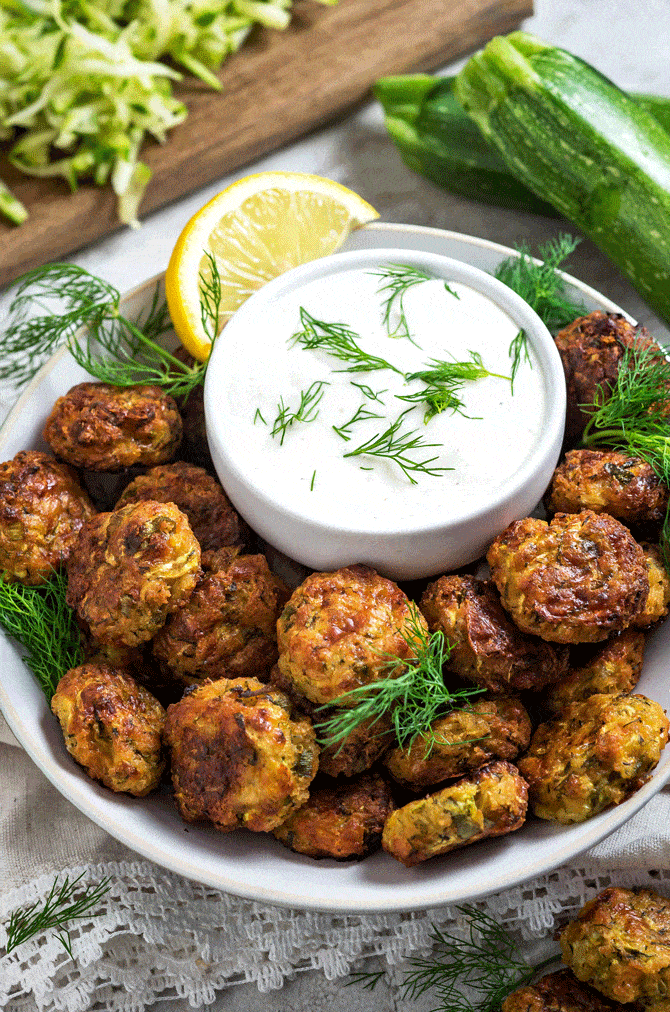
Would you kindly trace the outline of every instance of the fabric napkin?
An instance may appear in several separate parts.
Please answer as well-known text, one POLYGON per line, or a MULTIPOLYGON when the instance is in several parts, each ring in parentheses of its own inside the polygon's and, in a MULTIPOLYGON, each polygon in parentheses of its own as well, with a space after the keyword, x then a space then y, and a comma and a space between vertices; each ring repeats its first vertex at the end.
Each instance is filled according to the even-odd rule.
MULTIPOLYGON (((85 817, 56 791, 21 749, 0 716, 0 1007, 16 1012, 140 1012, 160 998, 182 997, 195 1009, 213 1002, 219 990, 242 982, 254 982, 262 992, 277 989, 298 972, 316 969, 330 980, 343 977, 373 956, 391 969, 413 955, 430 951, 433 925, 455 933, 465 931, 461 915, 448 907, 404 914, 336 915, 263 906, 186 880, 138 857, 85 817), (110 890, 86 919, 71 924, 72 960, 53 931, 25 942, 6 956, 6 924, 12 911, 45 897, 56 877, 73 879, 83 871, 82 884, 93 887, 109 876, 110 890)), ((609 885, 644 885, 670 894, 670 794, 661 792, 625 825, 574 863, 479 903, 521 939, 551 939, 555 925, 575 913, 585 901, 609 885)))

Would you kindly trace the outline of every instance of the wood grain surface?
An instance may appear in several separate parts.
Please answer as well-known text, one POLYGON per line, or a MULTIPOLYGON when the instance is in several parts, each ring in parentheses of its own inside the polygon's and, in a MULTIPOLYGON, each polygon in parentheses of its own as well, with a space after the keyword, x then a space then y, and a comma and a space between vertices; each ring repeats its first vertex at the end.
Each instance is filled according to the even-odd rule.
MULTIPOLYGON (((242 49, 224 64, 219 75, 224 91, 220 94, 189 78, 174 89, 190 108, 187 120, 173 131, 165 145, 147 144, 141 156, 154 172, 139 211, 143 215, 209 183, 296 138, 364 100, 376 78, 389 74, 433 69, 459 55, 471 51, 494 35, 511 30, 532 12, 532 0, 342 0, 331 8, 307 0, 297 3, 292 24, 286 32, 255 31, 242 49)), ((0 223, 0 285, 8 283, 30 267, 58 259, 121 227, 116 217, 115 199, 111 189, 84 185, 72 194, 63 180, 39 180, 22 175, 1 159, 0 175, 29 209, 30 217, 20 228, 0 223)))

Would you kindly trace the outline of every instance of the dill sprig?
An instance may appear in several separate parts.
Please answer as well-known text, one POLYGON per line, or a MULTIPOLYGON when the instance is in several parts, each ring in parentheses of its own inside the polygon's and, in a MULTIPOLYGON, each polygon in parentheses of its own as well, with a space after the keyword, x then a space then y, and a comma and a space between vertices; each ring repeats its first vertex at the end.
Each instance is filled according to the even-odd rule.
POLYGON ((367 384, 359 383, 352 380, 351 385, 359 389, 366 398, 384 404, 381 395, 387 392, 387 389, 375 391, 367 384))
POLYGON ((333 430, 344 440, 348 442, 351 438, 351 427, 358 423, 370 420, 383 418, 383 416, 368 409, 365 404, 361 404, 352 417, 341 426, 332 426, 333 430))
POLYGON ((315 420, 319 413, 318 407, 324 395, 324 387, 330 385, 325 381, 314 381, 306 391, 300 391, 300 401, 297 409, 293 410, 285 404, 281 396, 277 406, 277 415, 274 420, 271 432, 272 437, 280 436, 280 446, 282 445, 288 430, 295 422, 309 423, 315 420))
POLYGON ((433 417, 445 410, 450 410, 465 416, 463 410, 464 402, 459 395, 464 383, 487 377, 493 377, 507 380, 511 378, 491 372, 484 367, 481 353, 470 351, 470 359, 463 361, 450 361, 431 359, 427 367, 414 373, 408 373, 405 377, 407 381, 420 380, 425 384, 424 389, 407 395, 396 395, 397 399, 416 405, 425 403, 427 407, 424 416, 425 425, 433 417))
POLYGON ((52 263, 32 270, 19 279, 19 286, 9 312, 9 323, 3 336, 0 380, 11 380, 15 386, 20 386, 31 378, 46 359, 62 344, 66 344, 76 361, 97 380, 119 386, 126 386, 138 383, 160 386, 175 397, 185 397, 204 381, 206 363, 186 364, 156 341, 171 328, 167 307, 156 291, 147 313, 132 322, 119 313, 121 294, 111 285, 74 264, 52 263), (43 310, 42 315, 31 315, 36 307, 43 310), (56 302, 65 308, 56 313, 56 302))
POLYGON ((211 251, 205 251, 205 256, 208 262, 209 271, 200 271, 199 276, 200 306, 202 327, 209 340, 213 344, 217 336, 222 295, 221 276, 215 259, 211 251))
POLYGON ((552 334, 588 311, 583 303, 574 301, 566 295, 564 282, 557 270, 576 248, 580 241, 567 234, 563 234, 538 246, 538 255, 542 263, 534 262, 528 245, 522 242, 517 248, 519 256, 506 259, 495 269, 494 276, 522 297, 540 317, 552 334))
MULTIPOLYGON (((378 286, 377 293, 382 294, 387 293, 383 303, 384 312, 383 319, 383 324, 386 328, 388 336, 394 338, 406 338, 416 345, 411 334, 404 307, 404 298, 408 290, 418 284, 437 279, 432 275, 422 269, 408 265, 392 263, 383 267, 380 271, 371 273, 386 283, 378 286), (391 319, 393 308, 397 303, 398 322, 396 326, 392 328, 391 319)), ((461 297, 444 281, 444 289, 457 299, 461 297)))
POLYGON ((485 691, 477 686, 450 691, 444 683, 443 668, 451 649, 440 630, 429 635, 422 624, 417 606, 413 604, 407 627, 400 635, 412 652, 406 659, 385 655, 384 676, 375 682, 355 688, 341 695, 320 710, 342 707, 334 716, 315 726, 322 746, 339 744, 361 724, 369 720, 374 724, 386 713, 390 713, 399 746, 408 749, 418 736, 424 735, 430 748, 431 726, 438 715, 457 708, 472 697, 485 691))
POLYGON ((512 361, 510 380, 511 392, 513 396, 514 392, 514 381, 521 364, 527 364, 532 368, 532 362, 529 352, 527 336, 524 329, 520 329, 510 344, 509 349, 509 356, 512 361))
MULTIPOLYGON (((582 445, 586 447, 603 446, 629 453, 646 461, 663 484, 670 487, 670 363, 667 358, 668 348, 659 347, 626 348, 620 362, 616 380, 611 387, 598 387, 592 404, 581 406, 593 409, 582 435, 582 445)), ((660 541, 665 566, 670 570, 670 506, 664 520, 660 541)))
MULTIPOLYGON (((433 1012, 498 1012, 502 1002, 512 991, 529 983, 539 971, 559 961, 560 954, 553 955, 531 967, 525 960, 518 944, 494 917, 472 905, 464 905, 455 907, 465 920, 467 933, 465 938, 445 932, 434 926, 431 936, 434 946, 430 956, 413 958, 409 964, 411 968, 403 980, 403 1000, 415 999, 432 989, 440 1003, 433 1012), (474 994, 472 1000, 463 993, 464 986, 474 994)), ((372 990, 384 975, 381 971, 352 973, 349 983, 356 983, 372 990)))
POLYGON ((79 885, 85 873, 83 872, 70 882, 68 875, 59 885, 58 876, 54 881, 52 887, 42 903, 38 901, 24 908, 13 912, 6 928, 7 935, 6 952, 10 952, 22 943, 34 936, 52 929, 58 929, 57 937, 70 957, 73 958, 70 933, 66 925, 74 920, 80 920, 86 917, 99 902, 109 891, 112 878, 106 877, 95 888, 83 891, 84 887, 79 885))
POLYGON ((382 432, 378 433, 356 448, 343 455, 346 458, 350 457, 367 456, 388 460, 396 464, 412 484, 418 484, 413 474, 422 474, 432 476, 440 476, 443 472, 454 469, 442 466, 430 466, 438 459, 438 455, 422 460, 415 460, 407 454, 420 450, 442 447, 442 444, 426 442, 421 435, 416 435, 417 430, 403 432, 402 428, 405 412, 382 432))
POLYGON ((23 662, 34 674, 49 703, 60 680, 66 671, 81 664, 84 658, 80 632, 75 619, 75 613, 66 603, 67 579, 64 573, 58 572, 46 583, 35 586, 0 581, 0 626, 26 649, 23 662))
POLYGON ((300 319, 303 329, 293 334, 289 341, 300 344, 307 350, 323 350, 336 359, 347 363, 346 367, 337 371, 354 373, 383 370, 387 369, 402 375, 401 371, 384 359, 364 351, 356 341, 361 336, 344 323, 330 323, 316 319, 302 306, 300 312, 300 319))

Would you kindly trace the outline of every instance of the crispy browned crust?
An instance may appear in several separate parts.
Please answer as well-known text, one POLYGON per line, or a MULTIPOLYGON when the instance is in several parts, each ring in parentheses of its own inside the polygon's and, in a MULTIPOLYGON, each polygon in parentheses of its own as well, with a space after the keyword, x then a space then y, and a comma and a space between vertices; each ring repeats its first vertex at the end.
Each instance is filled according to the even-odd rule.
POLYGON ((531 724, 529 716, 520 701, 516 697, 489 696, 477 699, 465 708, 456 710, 432 723, 430 738, 422 734, 414 741, 409 749, 396 747, 385 756, 384 763, 389 772, 398 783, 411 789, 418 790, 473 771, 495 759, 514 760, 519 753, 527 748, 531 737, 531 724))
POLYGON ((631 693, 641 676, 645 642, 644 634, 632 628, 613 634, 605 643, 590 647, 575 648, 571 658, 571 666, 567 675, 558 683, 549 687, 542 700, 551 711, 558 712, 570 703, 583 700, 595 694, 617 695, 631 693))
POLYGON ((564 961, 581 981, 587 982, 612 1000, 623 1003, 637 1003, 636 1007, 655 1012, 668 1012, 670 985, 670 903, 667 898, 645 889, 628 890, 611 886, 584 906, 578 917, 564 928, 559 937, 564 961))
POLYGON ((371 683, 388 674, 388 656, 396 656, 402 659, 409 657, 411 649, 403 635, 411 639, 412 606, 406 596, 395 583, 378 575, 374 570, 362 565, 353 565, 333 572, 312 574, 293 593, 278 621, 279 667, 283 677, 291 682, 297 691, 315 703, 328 703, 349 690, 371 683))
POLYGON ((466 680, 476 682, 493 692, 506 693, 525 690, 538 691, 561 677, 567 669, 568 655, 566 650, 525 634, 512 622, 501 605, 497 591, 491 582, 479 580, 471 576, 446 575, 429 585, 421 600, 421 608, 431 631, 441 630, 451 649, 447 661, 447 668, 466 680))
POLYGON ((577 513, 586 508, 598 513, 607 513, 630 527, 655 525, 663 520, 668 506, 669 489, 662 484, 651 466, 641 459, 619 451, 598 451, 582 449, 569 451, 555 471, 544 502, 550 512, 577 513))
POLYGON ((45 425, 44 436, 56 455, 73 466, 99 471, 116 472, 135 465, 150 466, 167 462, 175 455, 182 438, 182 421, 175 401, 159 387, 145 386, 117 387, 101 383, 86 382, 77 385, 57 400, 45 425))
POLYGON ((501 1012, 624 1012, 623 1007, 618 1003, 611 1002, 592 988, 577 980, 569 970, 561 970, 545 976, 533 984, 518 988, 504 1000, 501 1007, 501 1012))
POLYGON ((84 525, 68 562, 68 580, 67 603, 76 610, 79 618, 88 628, 94 640, 104 644, 138 646, 152 638, 165 622, 169 614, 184 604, 192 592, 200 575, 200 548, 191 531, 186 518, 174 504, 139 502, 110 513, 100 513, 84 525))
POLYGON ((307 716, 292 715, 290 701, 283 693, 252 678, 211 680, 188 690, 180 701, 168 707, 164 738, 171 750, 172 774, 177 806, 185 821, 208 819, 223 833, 242 826, 254 831, 271 831, 287 818, 293 810, 306 802, 310 783, 318 769, 318 750, 313 729, 307 716))
POLYGON ((556 335, 555 342, 561 358, 566 379, 567 395, 566 439, 567 446, 574 446, 578 441, 589 418, 589 411, 579 406, 592 404, 597 392, 602 396, 607 396, 615 382, 621 360, 626 350, 630 348, 642 349, 649 348, 658 350, 658 346, 644 327, 634 327, 620 314, 609 314, 602 311, 596 311, 577 319, 556 335))
POLYGON ((363 858, 380 847, 383 824, 394 807, 389 785, 380 775, 366 773, 354 780, 335 786, 321 786, 311 791, 308 801, 273 831, 275 837, 291 850, 315 858, 331 858, 342 861, 363 858))
POLYGON ((383 849, 408 867, 490 836, 502 835, 519 829, 524 824, 527 807, 527 786, 516 767, 505 761, 498 761, 485 766, 469 777, 464 778, 434 794, 412 802, 392 812, 385 823, 382 839, 383 849))
MULTIPOLYGON (((183 425, 183 437, 180 449, 180 456, 186 461, 209 469, 214 470, 207 439, 204 409, 204 388, 200 385, 192 391, 187 398, 179 401, 179 408, 183 425)), ((196 361, 191 358, 191 363, 196 361)))
POLYGON ((11 460, 0 464, 0 576, 5 581, 36 585, 48 580, 69 556, 83 524, 94 514, 95 510, 88 496, 80 486, 74 471, 48 454, 36 451, 21 451, 11 460))
POLYGON ((608 515, 586 510, 578 514, 557 514, 550 523, 529 517, 511 524, 491 545, 487 558, 504 606, 521 629, 550 641, 567 643, 596 642, 606 639, 612 632, 626 628, 641 610, 649 592, 649 579, 643 551, 625 526, 608 515))
POLYGON ((216 550, 227 546, 244 546, 250 539, 250 530, 233 507, 220 484, 202 468, 181 461, 170 464, 157 466, 134 479, 121 494, 115 508, 143 500, 174 503, 188 516, 189 524, 203 552, 216 550))
POLYGON ((660 551, 657 545, 642 543, 642 547, 648 572, 649 582, 649 592, 642 611, 637 614, 632 623, 636 628, 645 629, 667 616, 670 605, 670 577, 664 565, 660 551))
POLYGON ((518 763, 520 771, 528 782, 530 802, 533 812, 541 818, 566 824, 584 821, 613 805, 619 804, 641 787, 657 764, 668 737, 668 721, 662 706, 642 695, 612 695, 598 694, 566 706, 556 718, 539 726, 534 733, 528 752, 518 763))
POLYGON ((203 563, 208 569, 187 603, 172 615, 154 639, 153 651, 163 669, 186 685, 210 677, 258 677, 265 680, 278 655, 276 639, 276 622, 290 594, 289 588, 270 571, 265 557, 261 555, 241 555, 223 551, 204 555, 203 563))
POLYGON ((61 724, 67 749, 89 775, 114 791, 142 797, 158 786, 164 767, 161 744, 161 734, 165 718, 165 710, 148 690, 138 683, 126 672, 98 660, 86 663, 69 671, 61 678, 51 702, 51 708, 61 724))

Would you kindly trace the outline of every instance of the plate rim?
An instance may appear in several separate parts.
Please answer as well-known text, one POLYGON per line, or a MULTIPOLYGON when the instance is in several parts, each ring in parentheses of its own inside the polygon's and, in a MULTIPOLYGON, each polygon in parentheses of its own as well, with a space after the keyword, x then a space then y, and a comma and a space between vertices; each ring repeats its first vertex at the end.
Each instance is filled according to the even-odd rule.
MULTIPOLYGON (((392 886, 385 882, 383 887, 384 899, 359 903, 338 901, 334 895, 329 901, 290 891, 242 884, 223 875, 208 875, 190 861, 185 853, 177 855, 142 836, 138 837, 125 825, 115 823, 105 812, 97 810, 89 789, 94 782, 73 777, 64 782, 59 779, 61 772, 43 744, 26 729, 2 681, 0 681, 0 707, 10 728, 28 755, 57 790, 85 816, 136 853, 176 874, 249 900, 281 907, 345 914, 393 913, 428 909, 460 902, 479 900, 494 893, 514 887, 551 871, 578 856, 615 831, 645 805, 670 780, 670 764, 626 801, 594 818, 577 846, 569 838, 561 845, 557 837, 549 858, 543 856, 514 873, 506 874, 492 882, 480 881, 466 896, 434 881, 427 886, 418 879, 407 886, 407 892, 419 894, 393 900, 390 894, 392 886)), ((493 241, 450 230, 399 223, 374 222, 362 227, 361 232, 389 232, 414 236, 429 235, 439 239, 450 239, 505 256, 519 255, 517 251, 493 241)), ((19 397, 0 427, 0 455, 17 418, 22 414, 44 380, 58 365, 67 353, 67 346, 62 346, 45 362, 19 397)), ((608 311, 630 316, 614 302, 568 273, 560 271, 564 280, 587 297, 606 307, 608 311)), ((120 296, 122 303, 139 298, 146 289, 155 287, 165 274, 161 272, 120 296)))

